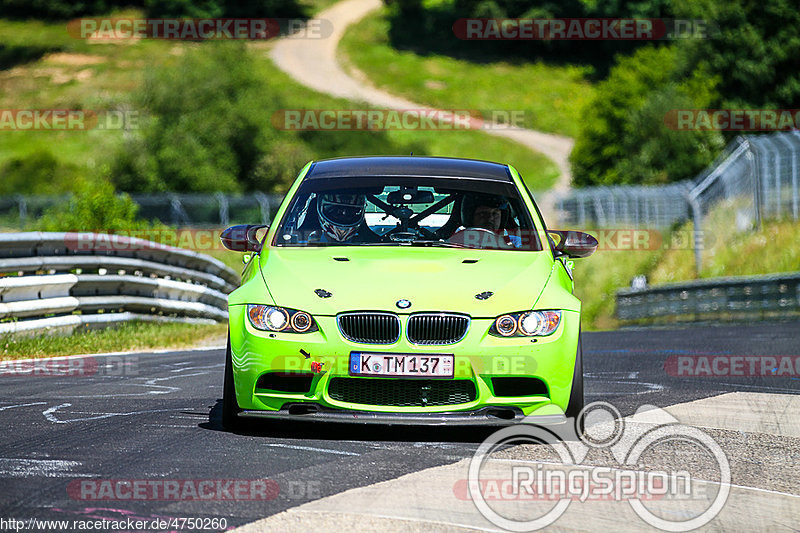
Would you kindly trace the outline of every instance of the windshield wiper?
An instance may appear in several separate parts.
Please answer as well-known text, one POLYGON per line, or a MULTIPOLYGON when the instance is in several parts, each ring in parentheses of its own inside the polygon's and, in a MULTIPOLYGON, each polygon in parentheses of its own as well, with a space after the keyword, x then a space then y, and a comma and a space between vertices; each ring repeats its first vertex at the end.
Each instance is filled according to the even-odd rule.
POLYGON ((358 247, 365 246, 425 246, 451 248, 464 248, 468 249, 472 248, 463 245, 444 241, 416 240, 411 240, 407 241, 383 242, 346 243, 340 243, 358 247))
POLYGON ((419 240, 413 240, 411 241, 406 241, 405 245, 406 244, 422 246, 442 247, 449 248, 470 248, 461 244, 453 243, 445 241, 419 240))

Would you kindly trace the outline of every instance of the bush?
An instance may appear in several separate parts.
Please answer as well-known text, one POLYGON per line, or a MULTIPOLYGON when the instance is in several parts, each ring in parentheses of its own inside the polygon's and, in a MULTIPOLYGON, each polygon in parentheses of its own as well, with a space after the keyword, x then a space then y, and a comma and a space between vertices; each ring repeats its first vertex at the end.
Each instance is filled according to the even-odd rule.
POLYGON ((196 17, 201 18, 224 17, 247 17, 264 18, 287 17, 304 17, 304 9, 294 0, 165 0, 145 0, 145 4, 148 15, 152 17, 196 17))
POLYGON ((3 17, 11 18, 67 19, 85 15, 100 15, 108 12, 116 8, 143 6, 143 0, 83 0, 79 1, 71 0, 0 0, 0 11, 3 17))
POLYGON ((42 148, 26 156, 10 159, 0 169, 0 195, 23 194, 56 194, 70 190, 77 171, 72 167, 61 164, 50 151, 42 148))
POLYGON ((106 14, 116 9, 131 7, 144 7, 148 17, 195 17, 202 18, 225 17, 250 17, 254 18, 277 17, 304 17, 304 8, 295 0, 79 0, 0 0, 0 12, 4 18, 68 19, 84 15, 95 16, 106 14))
POLYGON ((149 229, 154 226, 148 222, 137 218, 139 207, 128 195, 117 196, 112 185, 104 181, 96 183, 83 181, 79 183, 66 206, 56 206, 46 211, 37 224, 37 230, 42 231, 93 231, 105 233, 126 232, 134 230, 149 229))
POLYGON ((718 97, 715 88, 717 79, 700 70, 693 72, 690 77, 676 81, 677 63, 676 47, 645 47, 630 57, 619 58, 606 80, 598 84, 594 98, 587 105, 583 114, 584 119, 571 158, 574 180, 577 185, 603 185, 633 183, 663 183, 691 178, 708 164, 723 147, 724 141, 719 132, 685 131, 672 131, 665 123, 665 116, 671 109, 705 108, 718 97))
POLYGON ((697 0, 693 2, 681 2, 679 16, 712 21, 719 29, 719 33, 707 39, 693 39, 682 43, 686 58, 686 72, 704 67, 719 78, 720 107, 736 109, 747 108, 796 108, 800 98, 800 14, 796 0, 766 0, 758 2, 750 0, 733 0, 722 2, 711 0, 697 0))
MULTIPOLYGON (((271 190, 275 186, 257 166, 263 166, 264 154, 272 154, 274 160, 281 157, 271 146, 276 135, 269 122, 272 112, 282 107, 276 91, 270 90, 270 82, 259 75, 253 58, 242 43, 205 43, 175 59, 175 63, 160 67, 150 73, 138 98, 141 107, 147 110, 149 118, 144 121, 141 136, 130 141, 116 158, 111 171, 112 179, 119 189, 131 192, 179 191, 186 192, 237 192, 266 187, 271 190)), ((270 179, 281 173, 272 173, 270 179)))
POLYGON ((290 184, 294 181, 300 169, 307 163, 314 158, 310 149, 305 145, 299 142, 290 140, 279 140, 270 147, 267 153, 262 156, 256 164, 248 181, 249 181, 253 189, 266 193, 274 193, 279 194, 284 193, 290 184))

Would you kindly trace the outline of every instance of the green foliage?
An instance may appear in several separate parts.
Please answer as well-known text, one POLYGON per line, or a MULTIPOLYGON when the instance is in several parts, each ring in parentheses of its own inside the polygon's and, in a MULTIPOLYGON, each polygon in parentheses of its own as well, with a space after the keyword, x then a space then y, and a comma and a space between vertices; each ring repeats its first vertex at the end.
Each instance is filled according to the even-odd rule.
POLYGON ((69 335, 48 334, 24 335, 11 335, 7 334, 0 336, 0 360, 9 360, 22 357, 28 358, 152 349, 157 348, 175 348, 196 346, 201 343, 208 344, 224 344, 227 327, 227 323, 211 324, 193 324, 158 322, 145 322, 133 321, 111 328, 95 330, 84 327, 78 328, 69 335))
POLYGON ((84 15, 98 15, 106 13, 115 8, 122 8, 142 5, 142 0, 17 0, 0 0, 0 12, 4 17, 11 18, 67 19, 84 15))
POLYGON ((37 60, 47 53, 58 49, 58 46, 22 45, 0 43, 0 69, 7 69, 15 65, 37 60))
POLYGON ((93 16, 102 15, 117 9, 132 7, 144 7, 148 17, 194 17, 203 18, 226 17, 303 17, 304 8, 295 0, 74 0, 0 0, 0 13, 6 18, 29 18, 63 20, 86 15, 93 16))
POLYGON ((137 218, 138 206, 128 195, 117 196, 112 185, 106 181, 96 182, 80 182, 77 186, 75 193, 71 196, 66 206, 56 206, 46 211, 42 218, 37 222, 37 229, 41 231, 93 231, 105 233, 123 232, 142 229, 148 229, 152 227, 150 223, 137 218))
POLYGON ((672 17, 672 0, 619 0, 611 2, 575 0, 383 0, 390 9, 391 30, 389 34, 392 46, 399 50, 411 50, 421 55, 434 54, 445 55, 477 62, 492 61, 544 61, 551 64, 591 67, 595 79, 602 79, 607 73, 616 54, 630 54, 647 42, 614 40, 594 41, 566 40, 464 40, 454 37, 452 28, 454 21, 461 18, 647 18, 672 17), (416 6, 421 3, 421 9, 416 6))
POLYGON ((202 18, 225 17, 256 17, 260 18, 289 17, 304 17, 304 8, 294 0, 145 0, 145 5, 148 15, 152 17, 193 17, 202 18))
POLYGON ((299 171, 306 163, 314 158, 310 149, 300 141, 280 139, 270 146, 267 152, 258 159, 251 173, 249 181, 254 189, 267 193, 285 193, 285 186, 293 181, 299 171))
POLYGON ((145 0, 145 5, 148 15, 155 17, 177 17, 208 18, 221 17, 224 13, 224 7, 223 2, 216 0, 145 0))
POLYGON ((44 148, 39 148, 29 155, 13 158, 0 167, 0 174, 2 178, 0 182, 0 195, 23 194, 54 194, 64 192, 70 189, 77 172, 74 168, 59 162, 50 151, 44 148))
POLYGON ((423 153, 428 143, 420 142, 418 133, 413 140, 397 142, 385 132, 358 131, 346 132, 313 131, 297 132, 273 128, 272 119, 275 112, 286 109, 311 109, 346 108, 349 104, 300 89, 273 67, 264 68, 265 59, 255 56, 239 43, 217 42, 186 46, 183 54, 150 71, 137 98, 137 105, 149 118, 141 120, 141 128, 114 157, 110 172, 111 179, 118 189, 129 192, 244 192, 256 190, 281 193, 286 191, 303 165, 312 159, 344 155, 423 153))
POLYGON ((585 107, 582 124, 571 158, 575 183, 579 185, 601 185, 631 183, 662 183, 691 178, 708 164, 724 145, 724 140, 718 132, 687 131, 674 131, 665 124, 665 115, 672 109, 703 108, 711 104, 717 96, 715 89, 717 79, 700 68, 681 80, 676 79, 677 63, 676 47, 644 47, 631 57, 621 57, 606 79, 597 85, 595 96, 585 107))
POLYGON ((708 0, 677 1, 679 15, 712 21, 720 30, 710 38, 683 42, 687 70, 693 70, 704 64, 719 78, 720 106, 728 108, 796 108, 800 98, 800 11, 796 0, 732 0, 723 2, 708 0))
POLYGON ((256 167, 264 154, 268 152, 275 133, 268 126, 272 110, 280 108, 280 99, 267 80, 258 75, 252 56, 241 43, 204 43, 168 64, 150 71, 138 99, 151 118, 144 121, 142 135, 128 143, 112 169, 112 179, 121 190, 148 192, 174 190, 190 192, 216 191, 233 192, 253 189, 257 178, 259 187, 271 188, 275 184, 265 183, 263 171, 256 177, 256 167))
POLYGON ((759 3, 748 0, 688 2, 677 0, 673 2, 676 16, 699 19, 713 23, 707 38, 681 40, 660 52, 645 49, 629 58, 620 58, 605 82, 599 84, 595 100, 586 108, 586 121, 577 139, 572 161, 576 184, 655 183, 691 178, 711 162, 724 145, 724 136, 718 132, 674 131, 664 126, 664 114, 673 109, 723 108, 740 109, 765 108, 794 108, 800 100, 800 13, 795 2, 788 0, 769 0, 759 3))

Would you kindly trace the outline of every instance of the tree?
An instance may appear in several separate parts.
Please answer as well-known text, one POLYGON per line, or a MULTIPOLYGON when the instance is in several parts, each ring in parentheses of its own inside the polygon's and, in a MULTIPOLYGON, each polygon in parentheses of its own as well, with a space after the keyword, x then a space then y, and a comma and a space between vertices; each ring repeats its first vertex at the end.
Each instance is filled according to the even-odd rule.
POLYGON ((723 145, 722 137, 718 132, 678 131, 670 129, 664 121, 669 110, 707 107, 717 96, 715 90, 716 78, 701 69, 692 72, 689 78, 680 79, 675 75, 679 70, 676 46, 649 47, 641 48, 634 56, 618 58, 607 79, 598 84, 596 93, 585 109, 583 122, 571 156, 574 178, 576 185, 590 185, 632 183, 662 183, 690 178, 710 162, 723 145))

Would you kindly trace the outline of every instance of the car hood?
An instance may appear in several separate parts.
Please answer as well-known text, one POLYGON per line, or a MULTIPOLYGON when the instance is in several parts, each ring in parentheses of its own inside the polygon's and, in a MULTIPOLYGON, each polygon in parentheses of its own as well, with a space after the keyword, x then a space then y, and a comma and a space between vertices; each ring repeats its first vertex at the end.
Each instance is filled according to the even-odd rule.
POLYGON ((546 252, 475 250, 399 247, 310 247, 306 248, 271 248, 262 255, 262 272, 269 291, 276 305, 302 310, 318 315, 334 315, 343 311, 366 310, 382 310, 404 313, 427 311, 452 311, 466 313, 474 317, 493 317, 506 312, 530 309, 542 291, 552 271, 553 259, 546 252), (410 300, 411 308, 400 310, 395 304, 402 299, 410 300), (331 293, 330 297, 322 298, 315 293, 318 288, 331 293), (485 299, 479 299, 475 296, 486 291, 494 294, 485 299))

